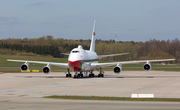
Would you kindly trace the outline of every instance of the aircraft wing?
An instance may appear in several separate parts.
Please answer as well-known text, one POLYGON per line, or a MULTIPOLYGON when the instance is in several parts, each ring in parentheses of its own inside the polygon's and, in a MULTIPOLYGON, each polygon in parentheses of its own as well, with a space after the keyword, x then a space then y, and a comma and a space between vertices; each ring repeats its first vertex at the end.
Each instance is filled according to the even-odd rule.
POLYGON ((117 62, 103 63, 93 63, 91 64, 91 68, 94 68, 103 67, 116 65, 125 64, 140 63, 144 63, 157 62, 170 61, 176 60, 174 59, 159 59, 157 60, 145 60, 133 61, 129 61, 117 62))
POLYGON ((48 62, 34 61, 21 60, 17 60, 7 59, 7 61, 18 62, 31 63, 43 64, 52 65, 58 66, 66 68, 69 68, 68 63, 62 63, 48 62))
POLYGON ((115 54, 103 55, 98 55, 99 58, 108 57, 112 56, 125 55, 130 53, 118 53, 120 54, 115 54))

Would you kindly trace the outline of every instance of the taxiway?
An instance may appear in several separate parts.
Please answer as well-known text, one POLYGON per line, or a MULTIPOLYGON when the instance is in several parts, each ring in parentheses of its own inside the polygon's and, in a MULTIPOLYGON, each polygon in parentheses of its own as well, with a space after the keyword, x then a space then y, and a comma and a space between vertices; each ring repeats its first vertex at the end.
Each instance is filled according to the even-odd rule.
POLYGON ((75 95, 92 96, 90 95, 99 96, 103 96, 126 97, 131 97, 131 94, 154 94, 156 98, 180 98, 180 72, 175 72, 153 71, 124 71, 120 74, 115 74, 112 72, 106 72, 104 78, 95 77, 93 78, 86 77, 77 79, 71 78, 66 78, 64 73, 51 73, 47 75, 42 73, 8 73, 0 74, 0 104, 1 108, 0 109, 5 108, 10 109, 15 108, 19 109, 24 107, 27 110, 37 107, 41 108, 42 106, 44 110, 51 106, 56 108, 63 107, 71 109, 75 108, 80 109, 79 107, 87 108, 92 107, 104 109, 113 109, 117 108, 117 109, 121 108, 136 107, 132 109, 146 108, 146 107, 150 108, 159 107, 159 108, 166 107, 166 108, 171 107, 175 109, 180 108, 180 103, 164 102, 133 102, 111 101, 86 101, 68 100, 64 100, 48 99, 42 98, 43 96, 56 95, 75 95))

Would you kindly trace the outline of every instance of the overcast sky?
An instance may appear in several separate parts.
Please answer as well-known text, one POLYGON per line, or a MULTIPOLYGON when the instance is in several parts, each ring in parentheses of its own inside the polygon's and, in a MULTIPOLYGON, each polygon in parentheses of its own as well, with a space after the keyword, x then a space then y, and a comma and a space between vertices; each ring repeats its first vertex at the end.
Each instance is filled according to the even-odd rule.
POLYGON ((159 40, 165 40, 169 39, 172 40, 180 37, 180 0, 0 0, 0 39, 13 38, 37 38, 48 35, 52 35, 54 38, 77 39, 91 39, 93 24, 94 20, 96 20, 96 38, 104 40, 115 39, 115 23, 117 23, 117 41, 146 41, 150 39, 150 37, 159 40))

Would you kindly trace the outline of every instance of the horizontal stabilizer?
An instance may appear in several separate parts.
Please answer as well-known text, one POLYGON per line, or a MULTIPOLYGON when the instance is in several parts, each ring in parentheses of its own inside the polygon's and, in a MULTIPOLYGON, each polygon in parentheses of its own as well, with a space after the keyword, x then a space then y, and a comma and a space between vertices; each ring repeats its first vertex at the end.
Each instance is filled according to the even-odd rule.
POLYGON ((130 54, 128 53, 118 53, 120 54, 115 54, 103 55, 98 55, 99 58, 108 57, 114 56, 123 55, 130 54))
POLYGON ((60 53, 64 55, 69 55, 69 53, 60 53))

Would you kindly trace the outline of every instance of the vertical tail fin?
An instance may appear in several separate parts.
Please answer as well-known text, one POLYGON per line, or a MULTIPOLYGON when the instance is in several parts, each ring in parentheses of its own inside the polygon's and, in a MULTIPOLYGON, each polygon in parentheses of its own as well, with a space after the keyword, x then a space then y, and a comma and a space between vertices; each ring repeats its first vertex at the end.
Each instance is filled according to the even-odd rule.
POLYGON ((95 19, 94 23, 92 35, 91 43, 90 47, 90 51, 95 51, 95 37, 94 39, 95 33, 95 25, 96 21, 95 19))

